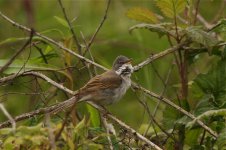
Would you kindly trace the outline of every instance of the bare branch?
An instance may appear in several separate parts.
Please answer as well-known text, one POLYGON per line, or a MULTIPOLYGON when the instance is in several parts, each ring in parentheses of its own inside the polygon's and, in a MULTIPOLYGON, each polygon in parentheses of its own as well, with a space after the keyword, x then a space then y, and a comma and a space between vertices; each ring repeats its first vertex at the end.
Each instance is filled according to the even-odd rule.
POLYGON ((153 148, 157 150, 162 150, 162 149, 153 143, 145 137, 143 136, 135 130, 129 126, 127 125, 123 122, 109 113, 108 111, 106 114, 106 110, 102 109, 101 107, 90 102, 91 105, 92 103, 92 107, 93 106, 97 109, 104 115, 115 122, 122 127, 131 133, 136 137, 142 141, 146 143, 153 148))
POLYGON ((198 9, 199 9, 200 0, 197 0, 196 7, 194 11, 194 20, 193 25, 195 25, 197 20, 198 9))
MULTIPOLYGON (((34 117, 38 115, 51 113, 51 112, 64 105, 66 105, 64 104, 75 100, 75 97, 73 97, 69 99, 66 101, 62 101, 64 102, 58 103, 56 104, 45 108, 41 108, 37 110, 27 113, 25 113, 14 118, 15 123, 16 122, 24 120, 30 118, 34 117)), ((0 123, 0 129, 11 125, 11 120, 7 120, 9 121, 6 121, 2 123, 0 123)))
POLYGON ((171 48, 165 50, 159 53, 153 55, 142 62, 135 66, 134 67, 134 71, 137 71, 147 65, 155 60, 167 55, 176 51, 185 45, 189 43, 187 42, 183 42, 171 48))
MULTIPOLYGON (((123 122, 112 115, 108 112, 106 114, 106 110, 97 105, 94 104, 90 102, 89 103, 100 111, 103 115, 107 116, 107 117, 115 122, 123 128, 132 133, 133 133, 134 136, 138 138, 142 141, 146 143, 153 148, 157 150, 162 150, 162 149, 143 136, 129 126, 127 125, 123 122)), ((41 108, 37 110, 31 112, 25 113, 21 115, 14 118, 15 122, 16 122, 30 118, 31 118, 38 115, 51 113, 52 112, 58 108, 66 104, 66 103, 70 103, 71 101, 75 101, 75 97, 73 97, 69 99, 60 103, 58 103, 52 106, 44 108, 41 108)), ((9 126, 11 124, 11 120, 4 122, 0 124, 0 128, 3 128, 9 126)))
POLYGON ((16 122, 11 116, 2 104, 0 102, 0 108, 5 116, 10 120, 8 121, 12 124, 12 128, 14 132, 16 128, 16 122))
POLYGON ((133 82, 133 86, 137 89, 141 90, 142 91, 148 95, 150 95, 150 96, 160 100, 174 108, 179 111, 193 120, 196 120, 199 125, 207 131, 214 137, 217 138, 218 134, 212 130, 212 129, 205 125, 202 121, 198 119, 192 114, 188 112, 182 108, 178 106, 168 99, 159 95, 144 88, 134 83, 133 82))
POLYGON ((110 132, 111 128, 109 127, 109 123, 108 123, 106 118, 102 115, 101 116, 103 123, 104 126, 106 130, 108 142, 109 144, 109 148, 110 150, 114 150, 112 142, 110 135, 110 132))
POLYGON ((4 83, 9 81, 17 77, 22 76, 26 76, 30 75, 35 76, 39 78, 43 79, 52 85, 72 95, 74 94, 74 92, 70 90, 63 86, 64 85, 59 84, 46 76, 43 74, 38 72, 28 71, 29 72, 24 72, 11 75, 10 75, 6 77, 4 77, 0 79, 0 83, 4 83))

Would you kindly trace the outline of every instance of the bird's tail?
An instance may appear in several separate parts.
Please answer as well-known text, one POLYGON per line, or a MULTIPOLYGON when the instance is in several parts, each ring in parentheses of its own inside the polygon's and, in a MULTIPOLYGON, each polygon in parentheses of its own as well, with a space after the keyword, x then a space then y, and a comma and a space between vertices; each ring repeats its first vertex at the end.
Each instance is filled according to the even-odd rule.
POLYGON ((69 108, 73 107, 76 103, 78 99, 76 96, 73 96, 73 97, 65 101, 55 105, 53 110, 49 113, 54 114, 55 114, 61 111, 66 110, 69 108))

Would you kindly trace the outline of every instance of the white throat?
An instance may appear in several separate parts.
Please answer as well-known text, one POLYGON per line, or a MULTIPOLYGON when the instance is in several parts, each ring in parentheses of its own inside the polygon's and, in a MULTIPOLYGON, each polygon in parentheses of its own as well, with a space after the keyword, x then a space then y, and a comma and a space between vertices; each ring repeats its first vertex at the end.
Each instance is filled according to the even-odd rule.
POLYGON ((115 71, 117 73, 115 74, 122 75, 122 72, 127 69, 127 68, 131 70, 131 72, 126 76, 129 76, 130 77, 132 72, 133 72, 134 69, 132 65, 130 64, 123 64, 119 69, 115 71))

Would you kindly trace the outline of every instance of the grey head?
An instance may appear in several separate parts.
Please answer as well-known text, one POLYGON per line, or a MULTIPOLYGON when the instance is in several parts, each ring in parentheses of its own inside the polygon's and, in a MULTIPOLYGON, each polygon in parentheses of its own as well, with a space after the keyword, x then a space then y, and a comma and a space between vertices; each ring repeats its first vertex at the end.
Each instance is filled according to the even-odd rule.
POLYGON ((119 56, 115 59, 115 60, 113 64, 113 70, 115 70, 117 74, 121 74, 119 75, 124 74, 122 75, 131 74, 133 72, 133 68, 131 64, 131 59, 128 58, 128 57, 121 55, 119 56))

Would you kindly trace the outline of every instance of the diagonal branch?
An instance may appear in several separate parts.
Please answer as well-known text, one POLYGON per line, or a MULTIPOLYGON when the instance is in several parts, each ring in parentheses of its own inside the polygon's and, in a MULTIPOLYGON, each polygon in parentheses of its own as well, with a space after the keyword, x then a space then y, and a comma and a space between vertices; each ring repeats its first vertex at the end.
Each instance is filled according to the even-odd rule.
POLYGON ((142 62, 135 66, 134 67, 134 71, 137 71, 147 65, 155 60, 167 55, 176 51, 185 45, 189 43, 190 42, 183 42, 171 48, 165 50, 159 53, 153 55, 142 62))
POLYGON ((74 40, 78 49, 79 54, 81 54, 81 45, 80 45, 77 37, 71 25, 71 23, 68 18, 64 7, 61 0, 58 0, 60 6, 64 15, 64 19, 65 18, 67 22, 71 32, 74 40))
MULTIPOLYGON (((213 136, 216 138, 218 135, 212 129, 207 126, 201 121, 198 119, 192 114, 188 112, 182 108, 178 106, 172 102, 168 99, 161 96, 142 87, 138 85, 135 83, 133 83, 133 88, 138 89, 142 91, 148 95, 150 95, 150 96, 160 100, 174 108, 179 111, 193 120, 197 120, 197 123, 203 128, 207 131, 213 136)), ((17 74, 17 76, 29 75, 33 75, 41 78, 45 80, 49 83, 58 88, 72 95, 74 95, 75 92, 74 92, 59 84, 54 81, 43 74, 35 72, 25 72, 23 73, 17 74)), ((13 75, 9 75, 11 76, 5 77, 0 79, 0 83, 4 81, 5 82, 10 80, 16 77, 13 75)), ((1 125, 0 123, 0 127, 1 129, 1 125)), ((54 107, 53 111, 55 109, 54 107)))
MULTIPOLYGON (((94 103, 88 102, 102 113, 102 114, 115 122, 123 128, 129 131, 138 138, 142 141, 149 145, 151 147, 158 150, 161 150, 161 148, 160 148, 149 140, 140 134, 120 120, 115 117, 108 112, 106 114, 106 110, 105 110, 97 105, 93 104, 94 103)), ((60 106, 64 106, 66 103, 70 103, 71 101, 75 102, 75 97, 71 97, 70 99, 64 101, 51 106, 45 108, 41 108, 37 110, 27 113, 25 113, 14 118, 14 122, 16 122, 30 118, 37 116, 37 115, 48 114, 55 111, 57 109, 62 107, 60 106)), ((45 80, 49 83, 58 88, 64 91, 70 93, 68 94, 73 94, 73 91, 70 90, 65 87, 63 88, 61 87, 63 86, 55 82, 46 76, 40 73, 34 72, 26 72, 23 74, 28 75, 34 75, 40 77, 45 80)), ((0 124, 0 128, 3 128, 8 126, 12 123, 11 119, 0 124)), ((19 75, 23 75, 22 73, 19 75)))
POLYGON ((210 133, 213 137, 217 138, 218 134, 215 132, 201 121, 202 120, 197 119, 194 115, 188 112, 182 108, 178 106, 168 99, 159 95, 144 88, 134 83, 133 82, 133 87, 135 87, 137 89, 142 91, 148 95, 162 101, 163 102, 169 105, 179 111, 193 120, 197 120, 197 123, 203 128, 210 133))

